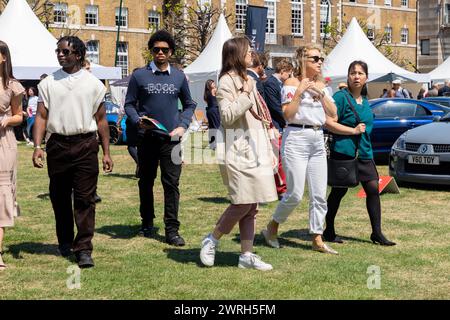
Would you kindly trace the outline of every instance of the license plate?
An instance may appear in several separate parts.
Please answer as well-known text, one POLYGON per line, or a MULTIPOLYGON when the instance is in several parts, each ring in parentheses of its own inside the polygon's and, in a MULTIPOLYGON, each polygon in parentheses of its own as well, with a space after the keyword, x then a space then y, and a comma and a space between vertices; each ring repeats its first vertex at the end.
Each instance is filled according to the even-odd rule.
POLYGON ((427 165, 439 165, 439 157, 437 156, 433 156, 413 155, 409 155, 408 158, 408 163, 414 164, 427 165))

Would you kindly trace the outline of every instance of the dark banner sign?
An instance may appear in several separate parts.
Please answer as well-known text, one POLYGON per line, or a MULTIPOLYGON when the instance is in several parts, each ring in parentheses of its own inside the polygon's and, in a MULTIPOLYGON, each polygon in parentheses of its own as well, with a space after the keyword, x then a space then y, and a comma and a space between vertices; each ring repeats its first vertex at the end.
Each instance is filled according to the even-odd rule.
POLYGON ((246 22, 246 28, 245 33, 250 40, 253 49, 258 52, 264 52, 264 48, 266 29, 268 8, 264 7, 254 6, 248 5, 247 9, 246 22))

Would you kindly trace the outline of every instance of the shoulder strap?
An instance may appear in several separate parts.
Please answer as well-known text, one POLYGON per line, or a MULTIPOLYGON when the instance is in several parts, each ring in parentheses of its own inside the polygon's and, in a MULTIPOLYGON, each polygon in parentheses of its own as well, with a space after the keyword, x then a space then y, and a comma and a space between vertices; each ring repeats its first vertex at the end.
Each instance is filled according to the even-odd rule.
POLYGON ((356 125, 357 125, 362 122, 361 121, 359 116, 350 99, 349 100, 348 94, 345 94, 345 96, 349 105, 351 109, 354 114, 357 121, 356 125))
MULTIPOLYGON (((357 125, 362 122, 357 112, 350 99, 349 98, 347 93, 345 93, 345 98, 346 96, 347 102, 348 102, 351 109, 354 114, 357 121, 357 125)), ((357 145, 355 151, 355 158, 358 156, 359 144, 362 137, 361 133, 359 136, 359 138, 357 141, 357 145)))

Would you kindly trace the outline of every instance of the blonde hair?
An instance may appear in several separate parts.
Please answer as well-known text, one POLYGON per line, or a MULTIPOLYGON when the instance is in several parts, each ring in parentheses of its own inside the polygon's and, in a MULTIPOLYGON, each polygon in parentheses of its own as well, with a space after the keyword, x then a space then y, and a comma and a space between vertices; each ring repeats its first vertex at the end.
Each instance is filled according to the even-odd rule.
MULTIPOLYGON (((305 78, 306 74, 306 60, 308 51, 315 50, 319 51, 319 53, 322 53, 322 49, 318 46, 313 44, 309 45, 307 45, 297 48, 295 55, 294 62, 295 67, 294 70, 294 76, 301 79, 305 78)), ((315 80, 321 77, 321 75, 319 75, 313 80, 315 80)))

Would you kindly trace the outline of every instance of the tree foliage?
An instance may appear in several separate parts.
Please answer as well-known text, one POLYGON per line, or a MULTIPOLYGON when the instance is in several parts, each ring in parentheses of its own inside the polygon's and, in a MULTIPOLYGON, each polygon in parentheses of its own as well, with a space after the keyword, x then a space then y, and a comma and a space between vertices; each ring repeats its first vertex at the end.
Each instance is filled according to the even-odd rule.
MULTIPOLYGON (((223 10, 214 6, 209 3, 205 3, 201 4, 200 0, 195 0, 193 4, 182 0, 167 0, 163 6, 161 14, 163 18, 163 27, 173 34, 177 49, 172 57, 174 61, 183 65, 192 62, 203 50, 206 46, 217 23, 219 17, 223 10)), ((149 52, 144 51, 143 55, 148 62, 149 52)))

